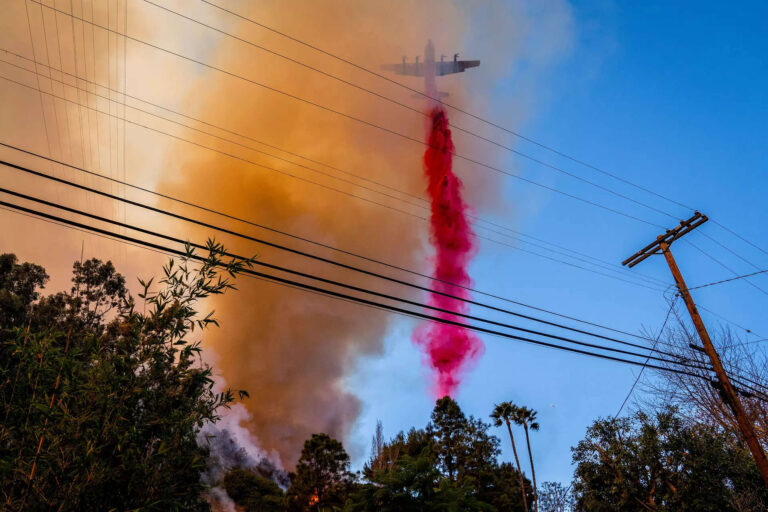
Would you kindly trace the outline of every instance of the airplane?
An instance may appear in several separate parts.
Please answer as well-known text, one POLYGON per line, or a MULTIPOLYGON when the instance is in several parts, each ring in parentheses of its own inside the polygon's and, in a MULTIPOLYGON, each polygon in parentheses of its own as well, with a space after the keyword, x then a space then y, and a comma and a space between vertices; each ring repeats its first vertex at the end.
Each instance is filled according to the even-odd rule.
POLYGON ((415 76, 427 76, 425 75, 440 76, 464 72, 466 69, 480 66, 480 60, 458 60, 459 54, 454 54, 452 61, 445 62, 445 56, 441 55, 440 62, 434 61, 434 49, 430 40, 426 49, 425 59, 423 63, 419 61, 419 56, 416 57, 414 63, 407 63, 404 56, 401 64, 388 64, 381 67, 385 70, 392 71, 400 75, 415 76))

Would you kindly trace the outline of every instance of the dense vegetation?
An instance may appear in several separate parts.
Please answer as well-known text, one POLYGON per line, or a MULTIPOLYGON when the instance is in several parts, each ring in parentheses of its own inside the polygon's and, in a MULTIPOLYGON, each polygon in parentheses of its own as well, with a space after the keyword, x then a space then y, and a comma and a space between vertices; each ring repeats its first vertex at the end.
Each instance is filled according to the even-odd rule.
POLYGON ((140 281, 143 291, 134 299, 112 264, 95 259, 74 263, 71 290, 43 297, 41 290, 49 278, 42 267, 20 262, 11 254, 0 255, 0 494, 3 510, 210 510, 209 500, 224 499, 241 511, 536 511, 541 512, 592 511, 766 511, 768 495, 755 465, 728 422, 708 417, 706 406, 681 412, 676 408, 659 406, 626 418, 597 420, 573 450, 574 480, 567 486, 552 482, 536 483, 530 435, 540 428, 535 411, 504 401, 489 411, 491 423, 464 414, 457 403, 447 396, 437 401, 428 425, 385 439, 380 423, 373 438, 371 455, 360 474, 351 473, 349 456, 340 442, 320 432, 306 441, 294 471, 287 476, 265 462, 257 467, 236 456, 234 464, 214 471, 209 449, 216 442, 201 443, 201 427, 212 423, 234 398, 231 392, 213 393, 212 369, 199 361, 200 345, 190 338, 217 320, 197 310, 200 299, 233 289, 232 279, 251 262, 225 260, 222 246, 210 241, 204 257, 189 251, 185 257, 167 264, 158 283, 140 281), (490 432, 496 426, 513 449, 514 462, 499 461, 501 440, 490 432))
POLYGON ((639 412, 631 418, 597 421, 588 429, 586 438, 573 449, 573 457, 576 467, 574 485, 577 511, 685 511, 764 511, 768 502, 768 493, 748 450, 741 446, 732 434, 706 424, 685 422, 673 409, 668 409, 651 416, 639 412))
POLYGON ((0 497, 3 510, 206 510, 200 474, 205 465, 206 453, 196 442, 197 429, 205 422, 216 419, 216 411, 234 399, 229 392, 215 394, 212 390, 211 369, 198 362, 199 343, 187 339, 191 333, 216 322, 212 315, 200 316, 194 311, 197 301, 232 288, 230 280, 247 262, 222 260, 222 247, 210 241, 207 255, 193 268, 196 256, 190 250, 178 265, 170 261, 155 292, 152 281, 143 284, 139 305, 126 289, 125 280, 111 264, 94 259, 74 264, 71 291, 40 297, 40 290, 49 278, 43 268, 29 263, 19 264, 13 254, 0 255, 0 393, 2 421, 0 428, 0 497))

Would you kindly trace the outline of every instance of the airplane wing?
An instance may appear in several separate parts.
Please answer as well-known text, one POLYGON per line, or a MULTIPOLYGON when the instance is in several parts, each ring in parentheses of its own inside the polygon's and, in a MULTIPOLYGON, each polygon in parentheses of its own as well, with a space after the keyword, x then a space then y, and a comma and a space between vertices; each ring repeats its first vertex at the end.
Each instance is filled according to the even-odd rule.
POLYGON ((480 60, 464 60, 458 61, 453 61, 436 63, 436 75, 440 76, 444 75, 464 72, 468 68, 478 67, 480 64, 480 60))
POLYGON ((413 76, 424 76, 426 66, 434 66, 434 72, 436 76, 441 76, 451 74, 464 72, 468 68, 478 67, 480 64, 480 60, 463 60, 459 61, 455 60, 454 61, 428 62, 429 63, 418 62, 394 64, 389 64, 382 66, 382 69, 393 72, 400 75, 413 76))
POLYGON ((425 72, 425 64, 420 62, 416 62, 414 63, 388 64, 383 66, 382 65, 382 69, 394 72, 399 75, 416 76, 424 76, 425 72))

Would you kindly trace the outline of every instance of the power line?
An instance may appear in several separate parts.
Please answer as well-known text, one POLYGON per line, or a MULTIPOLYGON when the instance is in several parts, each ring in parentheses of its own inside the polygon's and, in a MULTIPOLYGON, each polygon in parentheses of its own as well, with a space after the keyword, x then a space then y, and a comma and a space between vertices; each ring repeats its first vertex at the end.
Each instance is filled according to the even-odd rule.
POLYGON ((449 108, 487 124, 544 149, 581 165, 589 168, 681 207, 692 210, 693 208, 648 189, 607 171, 555 149, 503 126, 447 102, 440 98, 433 97, 420 90, 408 86, 387 76, 360 65, 281 31, 213 3, 208 0, 201 0, 205 3, 255 25, 312 49, 358 69, 424 97, 440 103, 449 108))
MULTIPOLYGON (((353 286, 341 282, 323 278, 310 274, 262 262, 256 261, 252 263, 258 265, 310 279, 387 299, 401 302, 419 307, 431 309, 447 315, 451 318, 458 316, 520 331, 597 349, 626 354, 631 356, 642 357, 642 355, 624 350, 587 343, 551 334, 493 321, 475 316, 440 308, 378 292, 365 288, 353 286)), ((23 194, 5 189, 0 189, 4 193, 80 215, 96 220, 164 239, 177 243, 184 244, 184 240, 155 232, 142 228, 106 218, 23 194)), ((669 355, 682 361, 675 362, 649 355, 648 358, 708 372, 709 368, 695 365, 685 358, 681 358, 673 353, 669 355)), ((759 394, 761 392, 739 381, 742 386, 746 387, 759 394)), ((237 258, 247 259, 237 255, 226 253, 226 255, 237 258)), ((615 341, 628 345, 637 346, 619 340, 615 341)), ((15 206, 8 203, 0 202, 0 205, 15 206)), ((199 248, 205 248, 200 244, 192 244, 199 248)), ((747 380, 761 386, 762 384, 744 378, 747 380)), ((80 228, 85 225, 74 223, 80 228)), ((646 351, 646 346, 639 346, 646 351)), ((595 333, 585 333, 591 336, 595 333)), ((118 201, 119 197, 113 196, 118 201)), ((663 352, 657 351, 663 354, 669 354, 663 352)))
POLYGON ((768 255, 768 251, 758 246, 722 224, 713 219, 709 219, 714 223, 727 232, 765 254, 768 255))
POLYGON ((708 308, 703 306, 700 303, 696 305, 700 309, 704 310, 722 320, 727 323, 731 324, 745 331, 746 333, 755 335, 761 337, 763 337, 756 333, 752 330, 737 323, 724 317, 708 308))
MULTIPOLYGON (((174 56, 197 64, 221 73, 276 93, 363 124, 414 142, 420 145, 429 145, 424 141, 397 131, 320 104, 259 82, 201 61, 134 37, 94 23, 97 27, 174 56)), ((453 152, 452 155, 463 160, 559 194, 633 220, 656 227, 663 228, 662 226, 635 216, 590 200, 535 181, 502 169, 453 152)), ((69 13, 51 7, 47 7, 68 16, 72 16, 85 22, 90 23, 69 13)), ((35 0, 28 0, 35 3, 40 3, 35 0)))
MULTIPOLYGON (((651 349, 651 354, 654 352, 669 319, 671 314, 677 297, 676 297, 670 301, 670 306, 658 335, 655 340, 651 349)), ((617 418, 621 413, 623 409, 633 392, 646 366, 644 364, 640 370, 631 387, 614 417, 617 418)), ((650 356, 645 362, 646 364, 650 361, 650 356)))
MULTIPOLYGON (((688 239, 684 239, 683 241, 710 259, 736 276, 740 275, 735 270, 716 258, 708 252, 703 250, 688 239)), ((754 288, 766 295, 768 295, 768 292, 758 286, 747 279, 743 282, 745 282, 754 288)))
MULTIPOLYGON (((171 113, 231 134, 235 136, 251 140, 257 143, 323 166, 353 177, 414 198, 425 205, 429 204, 424 198, 365 177, 272 145, 265 142, 227 129, 205 121, 131 95, 125 94, 125 96, 171 113)), ((417 205, 386 193, 363 186, 357 183, 334 176, 309 166, 304 165, 258 149, 252 146, 243 144, 179 122, 133 106, 127 105, 132 109, 207 135, 242 147, 247 149, 309 170, 320 174, 391 198, 428 211, 426 206, 417 205)), ((541 239, 474 215, 469 215, 472 219, 552 246, 590 259, 612 267, 619 267, 609 262, 541 239)), ((571 255, 562 254, 548 247, 543 247, 526 240, 512 238, 519 241, 593 265, 600 267, 594 263, 571 255)), ((641 280, 667 284, 656 278, 641 274, 641 280)), ((95 86, 104 88, 111 92, 121 93, 98 83, 82 80, 95 86)), ((505 237, 510 236, 483 226, 478 227, 505 237)), ((24 56, 11 52, 6 49, 0 48, 5 53, 27 60, 24 56)), ((5 61, 0 61, 29 72, 34 72, 21 66, 5 61)), ((92 94, 110 101, 114 101, 110 97, 84 91, 88 94, 92 94)), ((80 78, 65 72, 76 80, 80 78)), ((603 267, 607 270, 616 272, 616 270, 603 267)), ((62 81, 62 84, 73 86, 62 81)))
MULTIPOLYGON (((262 164, 241 156, 205 145, 152 127, 135 121, 125 120, 126 122, 187 143, 246 163, 261 168, 284 175, 291 178, 306 182, 325 189, 330 190, 382 207, 417 218, 428 223, 429 219, 401 209, 358 195, 316 182, 279 169, 262 164)), ((476 235, 478 238, 490 241, 526 253, 606 277, 656 291, 660 291, 659 288, 607 274, 572 263, 564 261, 529 250, 506 243, 502 241, 480 235, 476 235)), ((1 79, 35 90, 34 87, 0 75, 1 79)), ((106 113, 96 109, 96 111, 108 116, 114 116, 114 114, 106 113)), ((73 101, 63 97, 64 101, 73 101)), ((43 91, 43 94, 49 95, 50 93, 43 91)), ((89 109, 93 107, 85 106, 89 109)))
POLYGON ((768 270, 759 270, 761 271, 754 272, 749 274, 737 276, 732 278, 722 280, 708 283, 696 286, 689 288, 689 290, 693 290, 712 286, 733 281, 750 277, 768 272, 768 270))
MULTIPOLYGON (((423 291, 444 296, 451 299, 503 313, 561 328, 574 332, 646 350, 647 346, 633 343, 574 328, 500 308, 448 293, 432 289, 332 260, 261 239, 185 216, 177 214, 158 208, 101 191, 60 178, 50 176, 35 170, 0 160, 0 164, 43 178, 93 193, 156 213, 158 213, 257 243, 353 271, 423 291)), ((0 188, 2 192, 82 215, 104 222, 114 223, 118 221, 109 220, 85 212, 9 190, 4 188, 0 188)), ((505 327, 546 336, 551 335, 543 333, 466 315, 469 318, 505 327)), ((119 223, 120 227, 138 230, 154 236, 162 236, 150 231, 123 223, 119 223)), ((450 311, 441 311, 446 313, 465 316, 461 313, 450 311)), ((334 285, 340 285, 337 281, 334 285)))
MULTIPOLYGON (((429 305, 351 285, 334 280, 322 278, 315 275, 290 269, 272 264, 256 261, 255 264, 335 286, 339 286, 358 292, 370 294, 379 297, 433 310, 453 317, 457 316, 515 330, 592 348, 638 357, 642 357, 642 354, 584 342, 496 321, 429 305)), ((122 222, 113 220, 16 192, 0 188, 1 192, 103 222, 110 223, 125 229, 130 229, 178 243, 185 243, 184 240, 155 232, 122 222)), ((181 216, 175 215, 150 206, 128 201, 130 203, 158 213, 162 213, 226 233, 231 234, 308 257, 334 264, 336 263, 305 253, 281 247, 277 245, 181 216)), ((448 297, 457 300, 485 307, 489 306, 459 297, 426 288, 416 286, 406 282, 395 280, 363 270, 364 273, 448 297)), ((693 364, 686 358, 658 350, 660 354, 668 355, 680 360, 675 364, 708 372, 709 367, 703 367, 693 364)), ((580 333, 647 350, 647 347, 579 330, 574 330, 580 333)), ((542 320, 491 307, 489 308, 536 321, 542 320)), ((653 356, 653 352, 646 358, 670 363, 669 360, 653 356)), ((747 387, 756 393, 761 392, 740 381, 741 386, 747 387)), ((119 196, 101 193, 106 196, 119 201, 119 196)), ((763 385, 750 379, 742 378, 758 386, 763 385)), ((224 253, 229 256, 245 259, 237 255, 224 253)), ((558 326, 573 331, 574 329, 566 326, 558 326)), ((345 265, 340 266, 360 271, 345 265)), ((66 182, 55 177, 55 181, 66 182)), ((88 187, 78 186, 84 190, 88 187)), ((558 325, 544 321, 550 325, 558 325)))
MULTIPOLYGON (((373 291, 365 288, 352 286, 333 280, 321 278, 315 275, 298 271, 250 259, 224 251, 224 255, 276 270, 319 281, 323 283, 346 288, 358 292, 365 293, 387 299, 423 308, 431 309, 440 313, 448 315, 448 317, 436 317, 453 325, 514 339, 534 342, 529 339, 458 322, 452 319, 458 316, 520 331, 587 347, 639 357, 643 355, 627 351, 583 342, 550 334, 509 325, 405 299, 373 291)), ((190 245, 199 249, 205 249, 204 245, 191 243, 184 240, 105 218, 88 213, 8 190, 1 190, 5 193, 50 206, 108 223, 137 231, 180 244, 190 245)), ((656 357, 651 354, 647 358, 670 364, 708 372, 709 368, 692 364, 685 359, 677 362, 666 359, 656 357)), ((345 299, 352 299, 359 302, 371 302, 359 297, 329 292, 320 288, 309 286, 310 291, 323 291, 345 299)), ((28 212, 36 212, 36 214, 49 217, 53 216, 0 201, 0 205, 17 207, 28 212)), ((760 395, 765 398, 759 391, 734 379, 734 381, 760 395)), ((57 217, 53 218, 81 227, 85 225, 57 217)), ((283 280, 287 283, 306 287, 306 284, 283 280)), ((553 344, 540 341, 536 343, 548 346, 553 344)), ((376 307, 384 304, 372 302, 376 307)), ((554 346, 569 350, 569 347, 554 346)), ((403 311, 400 307, 394 309, 403 311)), ((613 355, 608 358, 616 359, 613 355)), ((261 273, 261 277, 267 276, 261 273)), ((132 241, 138 240, 128 238, 132 241)))
POLYGON ((699 233, 704 237, 708 239, 712 242, 719 246, 723 249, 732 254, 741 260, 759 271, 760 267, 751 261, 745 258, 726 245, 720 242, 716 239, 705 233, 699 233))
MULTIPOLYGON (((434 277, 377 259, 362 255, 280 230, 240 217, 235 216, 222 212, 175 197, 125 182, 120 182, 125 186, 169 200, 174 202, 246 224, 278 234, 296 239, 317 246, 373 263, 445 284, 461 289, 552 315, 584 324, 640 339, 647 341, 646 337, 563 314, 478 290, 473 288, 434 277)), ((0 141, 0 145, 32 156, 53 162, 59 163, 67 167, 110 181, 118 181, 113 178, 106 176, 40 155, 35 153, 0 141)))
MULTIPOLYGON (((430 117, 427 113, 364 87, 285 55, 247 40, 203 22, 190 17, 149 0, 143 1, 165 11, 254 47, 288 61, 316 72, 379 98, 397 105, 425 117, 430 117)), ((675 216, 659 209, 608 188, 561 168, 548 163, 505 145, 459 126, 454 123, 450 123, 452 128, 494 145, 521 157, 585 183, 616 196, 675 219, 675 216)), ((465 158, 460 155, 453 153, 456 157, 465 158)))
MULTIPOLYGON (((499 124, 475 114, 418 90, 384 75, 303 40, 216 4, 208 0, 201 0, 206 4, 269 31, 365 72, 423 97, 430 99, 456 111, 487 124, 566 159, 610 177, 628 185, 688 210, 694 210, 694 208, 678 201, 635 183, 622 177, 542 143, 499 124)), ((760 247, 718 222, 713 220, 713 222, 723 229, 744 242, 766 254, 768 251, 760 247)), ((153 3, 149 2, 168 11, 175 12, 153 3)), ((229 34, 232 38, 236 36, 229 34)), ((197 20, 192 20, 199 24, 197 20)), ((217 31, 215 27, 210 27, 217 31)))
MULTIPOLYGON (((442 317, 417 312, 355 296, 260 272, 249 269, 244 269, 245 274, 264 278, 280 284, 287 284, 307 290, 311 290, 334 297, 346 299, 365 305, 370 305, 402 314, 468 329, 478 332, 548 347, 591 356, 609 360, 642 366, 641 362, 564 346, 468 324, 442 317)), ((11 203, 0 201, 0 205, 43 218, 90 231, 122 241, 126 241, 181 256, 188 253, 157 244, 75 221, 11 203)), ((648 364, 649 368, 697 377, 697 375, 689 371, 648 364)), ((172 240, 178 243, 205 249, 204 245, 191 243, 178 239, 157 233, 152 234, 157 237, 172 240)), ((123 223, 101 217, 102 221, 118 225, 123 223)), ((230 257, 250 261, 250 258, 224 253, 230 257)), ((662 360, 668 364, 680 366, 685 366, 684 364, 668 360, 662 360)), ((450 315, 457 315, 457 313, 443 310, 450 315)), ((430 306, 423 304, 417 304, 421 307, 429 308, 430 306)), ((601 350, 611 350, 604 347, 596 346, 601 350)), ((198 262, 205 259, 197 256, 198 262)), ((92 216, 81 211, 81 215, 92 216)), ((129 226, 131 230, 138 228, 129 226)))

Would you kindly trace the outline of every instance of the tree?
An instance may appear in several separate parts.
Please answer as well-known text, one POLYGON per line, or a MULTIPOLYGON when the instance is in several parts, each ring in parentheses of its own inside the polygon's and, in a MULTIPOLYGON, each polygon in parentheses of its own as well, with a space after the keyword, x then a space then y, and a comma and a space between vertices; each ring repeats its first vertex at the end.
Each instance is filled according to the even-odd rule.
POLYGON ((353 477, 349 470, 350 459, 340 442, 323 433, 313 435, 305 443, 292 480, 291 486, 287 492, 290 510, 337 510, 343 506, 350 489, 353 477))
POLYGON ((225 475, 223 483, 226 491, 230 498, 246 512, 272 512, 285 509, 285 502, 284 493, 277 484, 246 469, 237 468, 230 471, 225 475))
POLYGON ((513 449, 513 452, 519 477, 522 499, 524 506, 524 510, 528 510, 523 473, 520 465, 513 434, 511 428, 511 423, 516 416, 518 407, 510 402, 503 402, 496 405, 491 415, 494 422, 494 426, 499 427, 503 424, 506 424, 513 449))
POLYGON ((370 484, 358 485, 352 493, 345 509, 349 512, 366 512, 374 510, 382 512, 419 512, 443 510, 482 511, 491 511, 496 509, 478 499, 472 487, 458 485, 445 478, 439 470, 431 463, 429 453, 426 451, 416 458, 405 454, 399 457, 396 464, 387 471, 376 471, 369 480, 370 484))
POLYGON ((425 429, 412 429, 406 434, 401 432, 382 446, 365 466, 362 474, 368 482, 357 486, 351 497, 349 510, 417 510, 421 511, 438 510, 524 510, 520 495, 518 474, 512 465, 497 462, 499 439, 487 433, 490 425, 463 413, 457 403, 447 396, 436 402, 430 422, 425 429))
POLYGON ((164 266, 159 291, 152 290, 152 280, 142 284, 146 312, 139 312, 123 278, 111 263, 93 259, 73 264, 72 290, 40 298, 39 290, 48 278, 40 266, 17 263, 14 255, 0 255, 0 397, 2 401, 0 436, 0 494, 4 510, 206 510, 200 479, 207 453, 195 443, 197 431, 204 422, 217 420, 217 410, 234 400, 231 392, 212 393, 211 369, 199 361, 200 342, 187 339, 193 332, 217 323, 212 314, 200 315, 195 308, 201 299, 233 289, 232 279, 251 261, 224 260, 224 247, 209 240, 205 257, 188 248, 185 256, 164 266))
POLYGON ((16 256, 12 254, 0 254, 0 326, 6 327, 23 325, 28 317, 31 307, 39 297, 39 291, 45 284, 49 278, 44 269, 40 266, 29 263, 18 264, 16 256))
POLYGON ((719 429, 703 424, 686 422, 671 408, 651 417, 641 412, 630 418, 598 420, 588 429, 586 438, 573 449, 573 459, 577 466, 573 485, 576 499, 576 510, 595 512, 622 510, 627 512, 655 510, 686 510, 706 512, 742 510, 743 503, 759 503, 762 511, 768 503, 768 495, 756 466, 748 451, 734 442, 733 437, 719 429))
POLYGON ((571 512, 575 504, 571 487, 566 488, 558 482, 544 482, 538 495, 541 512, 571 512))
MULTIPOLYGON (((664 350, 677 356, 671 359, 684 360, 694 364, 687 369, 688 374, 659 371, 648 376, 643 383, 648 397, 642 405, 657 409, 672 405, 678 408, 679 414, 689 420, 704 423, 724 429, 742 442, 740 430, 732 412, 723 400, 717 388, 711 384, 711 374, 707 369, 710 363, 706 355, 690 346, 700 346, 701 342, 695 330, 673 310, 677 319, 677 325, 668 328, 664 334, 665 343, 664 350)), ((733 384, 746 392, 739 397, 755 429, 756 434, 764 449, 768 450, 768 404, 746 388, 763 390, 768 388, 768 354, 756 344, 750 342, 748 338, 738 336, 729 329, 722 327, 712 330, 712 338, 726 371, 741 382, 733 384)))
POLYGON ((529 430, 538 431, 540 427, 538 422, 536 421, 537 411, 525 407, 518 407, 513 417, 515 423, 524 427, 526 437, 526 441, 528 450, 532 473, 533 487, 535 510, 538 512, 538 494, 536 484, 536 479, 529 436, 529 430))

